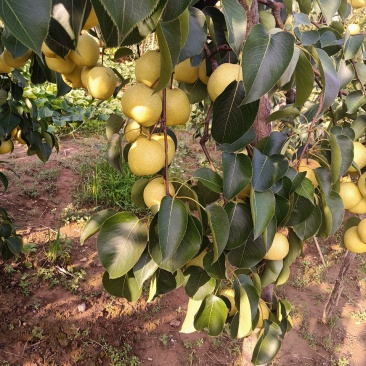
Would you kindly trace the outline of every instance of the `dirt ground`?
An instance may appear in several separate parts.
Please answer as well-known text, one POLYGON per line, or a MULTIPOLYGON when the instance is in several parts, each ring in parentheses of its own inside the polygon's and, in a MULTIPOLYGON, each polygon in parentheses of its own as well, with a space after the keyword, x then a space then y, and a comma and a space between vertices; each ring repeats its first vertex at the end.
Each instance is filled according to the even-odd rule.
MULTIPOLYGON (((112 297, 103 290, 101 280, 104 271, 97 258, 95 237, 80 245, 79 238, 89 207, 75 207, 74 194, 81 182, 76 167, 85 157, 102 154, 101 141, 91 138, 61 140, 59 154, 53 154, 45 166, 34 156, 28 157, 22 147, 17 145, 14 153, 4 159, 16 166, 19 178, 10 173, 11 183, 9 190, 0 194, 0 206, 8 210, 14 218, 18 229, 29 249, 21 258, 5 264, 0 261, 0 366, 63 365, 165 366, 196 365, 210 366, 219 365, 251 365, 249 354, 256 336, 244 341, 232 341, 226 334, 218 338, 210 338, 203 332, 187 335, 179 332, 186 311, 187 297, 182 288, 150 303, 146 303, 147 296, 135 303, 112 297), (50 256, 50 243, 57 242, 58 228, 61 234, 60 242, 65 254, 52 263, 50 256)), ((304 250, 305 257, 294 263, 290 282, 275 290, 277 294, 290 301, 294 308, 292 313, 294 328, 286 337, 282 348, 273 365, 347 365, 366 366, 366 276, 358 271, 366 257, 358 256, 341 298, 336 312, 326 325, 321 322, 323 308, 340 268, 344 251, 337 246, 338 236, 330 241, 320 242, 327 266, 323 267, 313 242, 307 243, 304 250)), ((185 163, 195 165, 202 157, 197 150, 192 150, 185 163)), ((197 149, 195 144, 193 148, 186 135, 185 149, 197 149)))

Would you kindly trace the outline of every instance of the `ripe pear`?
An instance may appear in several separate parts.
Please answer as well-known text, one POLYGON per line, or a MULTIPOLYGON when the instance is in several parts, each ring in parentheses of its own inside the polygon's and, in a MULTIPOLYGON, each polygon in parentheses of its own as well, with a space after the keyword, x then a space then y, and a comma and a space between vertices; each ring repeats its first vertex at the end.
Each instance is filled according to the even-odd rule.
POLYGON ((298 170, 300 172, 306 172, 306 178, 308 178, 313 184, 317 188, 318 184, 314 171, 316 168, 320 167, 320 165, 316 160, 312 159, 308 159, 304 158, 305 159, 301 159, 300 164, 298 170))
POLYGON ((140 124, 133 120, 130 120, 126 125, 124 129, 124 135, 127 142, 130 143, 134 142, 139 136, 143 135, 147 136, 149 133, 148 129, 145 129, 147 128, 141 126, 140 124))
POLYGON ((353 226, 346 231, 343 238, 343 241, 346 248, 348 250, 355 253, 365 253, 366 251, 366 243, 362 241, 358 234, 358 228, 357 226, 353 226))
POLYGON ((264 257, 264 259, 271 260, 280 260, 284 258, 285 258, 289 251, 289 243, 287 237, 283 234, 279 232, 277 232, 274 237, 272 244, 269 250, 264 257))
POLYGON ((276 21, 274 17, 271 12, 263 10, 262 10, 260 11, 259 12, 259 22, 265 26, 267 30, 268 31, 276 27, 276 21))
POLYGON ((192 83, 193 83, 198 79, 199 75, 199 67, 195 67, 191 66, 191 63, 189 58, 183 61, 178 64, 177 64, 174 70, 174 79, 179 82, 192 83))
POLYGON ((82 88, 84 87, 82 82, 81 79, 81 72, 83 67, 78 65, 76 65, 76 66, 72 72, 68 74, 62 74, 62 78, 66 84, 73 88, 82 88))
POLYGON ((352 23, 347 26, 347 30, 348 30, 350 35, 355 35, 360 33, 361 31, 360 26, 357 24, 352 23))
POLYGON ((12 141, 11 139, 7 140, 1 139, 0 144, 0 154, 6 154, 13 151, 14 146, 12 141))
POLYGON ((43 42, 41 48, 42 53, 46 56, 50 58, 54 58, 57 57, 57 54, 51 50, 45 42, 43 42))
POLYGON ((91 69, 97 66, 98 66, 102 67, 103 65, 99 63, 98 63, 94 66, 86 66, 82 68, 81 75, 81 79, 82 83, 86 89, 88 88, 87 83, 88 79, 88 75, 91 69))
MULTIPOLYGON (((357 141, 355 141, 353 142, 354 148, 354 161, 360 169, 363 169, 366 165, 366 147, 361 143, 357 141)), ((358 171, 352 166, 348 169, 347 173, 350 173, 358 171)))
POLYGON ((366 199, 364 196, 359 203, 355 206, 349 209, 350 214, 351 213, 358 214, 366 214, 366 199))
MULTIPOLYGON (((175 144, 172 138, 168 135, 167 137, 168 149, 168 165, 171 163, 174 158, 175 154, 175 144)), ((164 134, 152 134, 151 137, 151 139, 153 139, 159 142, 164 150, 165 153, 165 143, 164 134)))
POLYGON ((207 87, 208 93, 213 102, 222 93, 229 84, 235 80, 239 81, 243 80, 242 69, 240 65, 236 64, 224 63, 217 67, 211 75, 208 82, 207 87))
POLYGON ((339 195, 340 195, 344 205, 345 210, 346 209, 350 209, 354 207, 361 201, 362 197, 361 193, 356 184, 352 182, 343 182, 341 183, 340 184, 340 188, 339 195))
POLYGON ((352 8, 357 9, 361 8, 365 6, 366 2, 365 0, 350 0, 350 1, 352 8))
POLYGON ((186 94, 182 89, 176 88, 174 89, 166 88, 166 122, 167 126, 171 126, 185 124, 189 119, 191 111, 191 106, 188 98, 186 94))
POLYGON ((109 99, 113 94, 116 88, 117 80, 114 72, 111 68, 102 66, 96 66, 90 70, 87 76, 87 85, 89 93, 96 99, 105 100, 109 99))
POLYGON ((358 225, 357 227, 358 233, 359 236, 363 243, 364 242, 366 245, 366 218, 362 220, 361 220, 358 225))
POLYGON ((98 19, 95 12, 94 8, 92 7, 89 15, 82 29, 84 30, 88 30, 94 27, 99 25, 98 19))
POLYGON ((146 52, 136 61, 135 68, 135 73, 136 81, 144 84, 149 87, 157 86, 160 75, 161 60, 160 59, 160 52, 157 50, 151 50, 146 52))
POLYGON ((0 57, 0 74, 5 73, 9 73, 13 71, 14 69, 14 67, 12 67, 6 64, 4 60, 3 54, 1 54, 0 57))
POLYGON ((99 57, 99 45, 95 38, 87 34, 82 34, 78 39, 77 47, 76 47, 75 51, 72 50, 69 55, 70 59, 77 65, 82 66, 93 66, 97 64, 99 57))
POLYGON ((366 197, 366 172, 359 177, 357 184, 361 194, 365 199, 366 197))
MULTIPOLYGON (((145 203, 148 208, 150 208, 157 205, 159 209, 161 201, 166 194, 166 190, 165 181, 163 177, 158 177, 153 179, 148 183, 144 189, 143 194, 143 198, 145 203)), ((168 187, 170 195, 175 195, 175 190, 172 184, 169 181, 168 187)))
POLYGON ((14 68, 20 68, 24 66, 32 55, 32 50, 29 49, 25 54, 20 57, 14 58, 12 54, 7 50, 5 49, 3 53, 4 60, 7 65, 14 68))
POLYGON ((145 85, 141 83, 136 83, 127 89, 122 96, 121 101, 122 110, 124 114, 128 117, 133 119, 138 122, 141 126, 148 127, 154 125, 159 119, 161 115, 162 111, 162 103, 161 98, 158 94, 154 94, 154 91, 145 85))
POLYGON ((75 66, 74 62, 67 56, 64 59, 60 57, 49 57, 45 56, 45 61, 49 69, 59 73, 62 74, 69 74, 74 70, 75 66))
POLYGON ((207 70, 206 59, 204 59, 201 63, 199 67, 199 78, 203 83, 207 85, 208 84, 209 76, 207 76, 207 70))
POLYGON ((228 316, 234 316, 237 311, 237 309, 235 303, 235 292, 233 288, 223 288, 218 295, 226 297, 230 303, 230 311, 228 308, 228 316))
POLYGON ((160 143, 154 140, 150 140, 146 138, 138 138, 131 146, 128 153, 128 164, 131 170, 134 174, 138 176, 155 174, 162 169, 165 164, 165 154, 163 149, 160 143))

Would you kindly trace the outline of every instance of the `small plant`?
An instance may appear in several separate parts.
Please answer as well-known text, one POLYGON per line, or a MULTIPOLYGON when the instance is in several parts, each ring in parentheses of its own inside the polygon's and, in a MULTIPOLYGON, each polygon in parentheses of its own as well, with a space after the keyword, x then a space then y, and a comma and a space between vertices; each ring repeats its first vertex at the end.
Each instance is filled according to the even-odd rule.
POLYGON ((122 349, 120 349, 109 344, 107 342, 103 337, 100 343, 104 350, 107 356, 110 360, 110 366, 138 366, 142 365, 141 361, 137 356, 131 355, 132 348, 130 344, 126 342, 123 344, 122 349))
POLYGON ((356 324, 360 324, 364 322, 366 322, 366 311, 364 310, 358 310, 360 311, 351 312, 349 313, 351 317, 357 320, 356 324))
POLYGON ((36 338, 40 340, 43 338, 43 329, 41 327, 37 326, 36 326, 32 329, 31 333, 33 338, 36 338))
POLYGON ((55 262, 57 258, 58 259, 63 262, 68 262, 70 258, 70 253, 71 241, 67 238, 66 234, 63 238, 60 232, 59 228, 56 234, 56 238, 52 241, 51 238, 50 229, 49 232, 49 248, 46 254, 47 259, 51 262, 55 262))
POLYGON ((25 296, 29 296, 30 294, 30 290, 29 288, 30 284, 28 280, 28 274, 26 273, 22 275, 19 282, 19 286, 22 290, 22 291, 25 296))
POLYGON ((169 338, 167 334, 163 333, 165 334, 163 334, 159 337, 159 341, 165 346, 163 347, 167 347, 168 346, 168 342, 169 338))

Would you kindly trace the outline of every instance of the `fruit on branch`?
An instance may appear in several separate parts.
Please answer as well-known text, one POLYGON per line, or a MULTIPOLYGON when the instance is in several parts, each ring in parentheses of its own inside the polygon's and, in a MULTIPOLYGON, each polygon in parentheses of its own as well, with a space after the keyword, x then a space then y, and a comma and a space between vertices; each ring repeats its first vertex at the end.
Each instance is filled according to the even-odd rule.
POLYGON ((121 104, 123 113, 128 117, 133 119, 143 126, 148 127, 154 125, 159 119, 162 112, 162 102, 161 98, 158 94, 154 94, 154 91, 145 85, 141 83, 136 83, 128 88, 123 94, 121 98, 121 104))
MULTIPOLYGON (((172 138, 168 135, 167 137, 168 149, 168 165, 173 161, 175 154, 175 144, 172 138)), ((164 134, 160 133, 162 134, 153 134, 151 135, 151 139, 155 140, 160 143, 160 144, 164 150, 165 153, 165 143, 164 134)))
POLYGON ((339 195, 340 195, 343 202, 344 208, 348 210, 354 207, 361 201, 362 197, 361 193, 356 184, 352 182, 341 182, 340 184, 340 188, 339 195))
POLYGON ((189 119, 191 111, 191 106, 187 94, 181 89, 177 88, 171 89, 166 87, 166 122, 167 126, 181 125, 186 123, 189 119))
POLYGON ((124 129, 124 135, 126 139, 126 141, 130 143, 135 142, 138 137, 141 136, 148 136, 149 132, 147 128, 142 127, 140 124, 133 120, 130 120, 126 125, 124 129))
POLYGON ((308 178, 313 184, 317 188, 318 184, 315 174, 314 169, 315 169, 321 166, 320 165, 316 160, 303 158, 300 162, 298 169, 299 172, 306 172, 306 178, 308 178))
POLYGON ((350 35, 355 35, 360 33, 361 31, 360 26, 357 24, 356 24, 353 23, 348 25, 347 30, 349 31, 350 35))
POLYGON ((366 172, 359 177, 357 184, 361 194, 362 194, 362 196, 366 198, 366 172))
POLYGON ((9 73, 13 71, 14 69, 14 67, 12 67, 6 64, 6 63, 4 60, 3 52, 0 56, 0 73, 9 73))
POLYGON ((164 150, 159 142, 154 140, 150 140, 146 138, 138 138, 132 145, 128 153, 128 164, 131 170, 134 174, 138 176, 155 174, 163 168, 165 164, 165 155, 164 150))
POLYGON ((201 63, 199 67, 199 79, 205 84, 207 84, 209 79, 209 76, 207 76, 207 70, 206 59, 204 59, 201 63))
POLYGON ((262 328, 264 324, 264 320, 269 319, 270 311, 266 303, 263 299, 260 298, 258 303, 258 307, 259 317, 258 322, 255 328, 262 328))
POLYGON ((24 66, 27 62, 31 56, 33 52, 29 49, 23 56, 15 58, 13 56, 9 51, 5 49, 3 53, 4 60, 6 64, 10 67, 16 68, 20 68, 24 66))
POLYGON ((344 236, 343 241, 346 248, 348 250, 355 253, 365 253, 366 251, 366 243, 362 241, 358 233, 358 226, 354 226, 350 228, 344 233, 344 236))
POLYGON ((79 36, 77 44, 75 51, 71 49, 69 56, 72 61, 77 65, 82 66, 94 66, 98 62, 99 56, 99 45, 95 38, 87 34, 83 34, 79 36))
POLYGON ((230 309, 228 309, 228 316, 230 317, 234 315, 237 311, 237 309, 235 303, 235 292, 233 288, 224 288, 220 291, 219 295, 226 298, 230 304, 230 309))
POLYGON ((289 251, 289 243, 287 237, 283 234, 279 232, 277 232, 274 237, 272 244, 269 250, 264 257, 264 259, 271 260, 281 260, 286 257, 289 251))
POLYGON ((349 0, 348 2, 351 4, 352 8, 357 9, 364 7, 366 3, 365 0, 349 0))
POLYGON ((359 203, 355 206, 349 209, 350 214, 351 213, 358 214, 366 214, 366 199, 364 196, 359 203))
POLYGON ((190 57, 182 62, 176 65, 175 69, 174 70, 174 79, 179 82, 192 83, 193 83, 198 79, 199 75, 199 67, 197 67, 191 66, 191 64, 190 57))
POLYGON ((64 59, 58 56, 56 57, 49 57, 45 56, 45 61, 49 69, 59 73, 62 74, 69 74, 74 70, 75 66, 74 62, 67 56, 64 59))
MULTIPOLYGON (((366 165, 366 147, 361 143, 357 141, 353 141, 354 149, 354 156, 353 160, 357 165, 359 169, 363 169, 366 165)), ((356 168, 352 166, 348 169, 347 173, 357 172, 356 168)))
POLYGON ((358 234, 362 242, 366 243, 366 218, 362 220, 361 220, 357 226, 358 234))
POLYGON ((114 71, 111 68, 102 66, 96 66, 91 69, 87 75, 87 87, 89 92, 93 97, 98 99, 105 100, 111 97, 116 87, 117 81, 114 71))
POLYGON ((158 81, 160 77, 160 66, 161 68, 160 52, 157 50, 151 50, 146 52, 136 61, 135 68, 135 73, 136 81, 144 84, 149 87, 154 87, 158 85, 158 81))
POLYGON ((94 8, 92 7, 89 15, 82 29, 84 30, 88 30, 94 27, 99 25, 98 19, 95 12, 94 8))
MULTIPOLYGON (((143 198, 145 203, 148 208, 150 208, 157 205, 159 210, 161 201, 166 194, 166 190, 165 181, 163 177, 158 177, 153 179, 148 183, 144 189, 143 194, 143 198)), ((169 188, 169 193, 174 196, 175 190, 172 184, 169 182, 168 186, 169 188)))
POLYGON ((217 67, 211 75, 208 82, 207 86, 207 90, 210 97, 214 102, 217 97, 221 94, 230 83, 234 81, 239 81, 243 80, 241 65, 228 63, 224 63, 217 67))
POLYGON ((92 68, 97 67, 97 66, 102 67, 103 65, 99 63, 95 64, 97 65, 91 66, 86 66, 82 68, 81 75, 81 80, 83 85, 87 90, 88 86, 87 88, 88 79, 88 75, 92 68))
POLYGON ((276 21, 274 17, 271 12, 263 10, 262 10, 260 11, 259 12, 259 22, 265 26, 267 30, 268 31, 276 27, 276 21))
POLYGON ((83 67, 83 66, 76 65, 76 66, 72 72, 68 74, 62 74, 62 78, 64 82, 72 88, 83 88, 83 84, 81 80, 81 74, 83 67))
POLYGON ((12 151, 14 147, 13 143, 11 139, 7 140, 1 139, 0 144, 0 154, 6 154, 12 151))

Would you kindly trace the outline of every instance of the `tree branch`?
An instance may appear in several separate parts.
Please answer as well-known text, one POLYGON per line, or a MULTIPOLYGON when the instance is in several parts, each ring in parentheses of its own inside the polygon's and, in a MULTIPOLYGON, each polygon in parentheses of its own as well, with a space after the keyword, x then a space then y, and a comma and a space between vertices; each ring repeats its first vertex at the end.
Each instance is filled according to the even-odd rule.
POLYGON ((209 121, 210 123, 213 107, 213 103, 211 102, 210 106, 207 113, 205 120, 204 132, 202 137, 199 142, 210 165, 212 170, 216 172, 216 169, 210 156, 208 150, 206 146, 206 142, 208 141, 209 137, 209 121))
POLYGON ((260 3, 263 4, 271 8, 272 9, 272 13, 276 21, 276 23, 277 27, 283 29, 284 27, 284 25, 280 15, 281 10, 284 8, 284 4, 276 2, 277 1, 271 0, 257 0, 259 4, 260 3))

